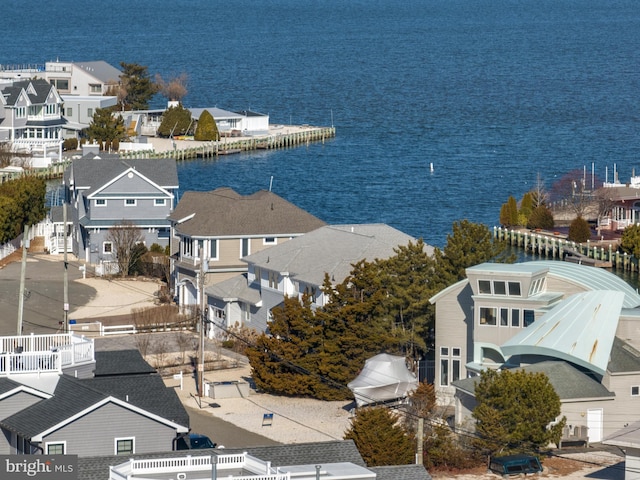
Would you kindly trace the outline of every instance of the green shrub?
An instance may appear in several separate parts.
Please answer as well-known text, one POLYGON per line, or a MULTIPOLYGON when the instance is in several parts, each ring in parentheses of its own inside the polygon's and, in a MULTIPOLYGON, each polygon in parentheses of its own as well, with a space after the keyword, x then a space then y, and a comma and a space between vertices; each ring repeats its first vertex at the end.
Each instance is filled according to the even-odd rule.
POLYGON ((528 220, 527 227, 533 229, 541 228, 540 229, 550 230, 554 228, 554 219, 553 215, 549 209, 545 205, 540 205, 533 210, 530 215, 528 220))
POLYGON ((63 145, 63 149, 66 151, 73 150, 77 150, 78 146, 78 139, 74 138, 69 138, 64 140, 63 145))
POLYGON ((572 221, 569 228, 568 240, 576 242, 581 243, 585 242, 591 238, 591 231, 589 225, 587 221, 581 217, 578 217, 572 221))

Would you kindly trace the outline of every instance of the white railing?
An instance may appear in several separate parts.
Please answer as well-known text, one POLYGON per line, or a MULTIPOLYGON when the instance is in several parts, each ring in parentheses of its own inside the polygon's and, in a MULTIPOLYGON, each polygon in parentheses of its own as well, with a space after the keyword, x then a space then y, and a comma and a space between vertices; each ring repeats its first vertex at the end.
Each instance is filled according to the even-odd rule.
POLYGON ((212 467, 212 457, 221 478, 237 480, 290 480, 290 474, 273 471, 270 466, 270 462, 266 462, 247 454, 248 453, 238 454, 207 456, 192 456, 168 458, 131 460, 118 466, 110 467, 110 480, 133 479, 140 475, 147 476, 185 472, 201 472, 205 474, 205 478, 209 477, 212 467), (256 474, 242 475, 224 475, 224 470, 238 470, 239 468, 256 474))
POLYGON ((61 372, 63 368, 95 362, 94 344, 93 340, 71 333, 67 334, 15 336, 0 337, 0 375, 9 375, 13 373, 39 373, 52 371, 61 372))

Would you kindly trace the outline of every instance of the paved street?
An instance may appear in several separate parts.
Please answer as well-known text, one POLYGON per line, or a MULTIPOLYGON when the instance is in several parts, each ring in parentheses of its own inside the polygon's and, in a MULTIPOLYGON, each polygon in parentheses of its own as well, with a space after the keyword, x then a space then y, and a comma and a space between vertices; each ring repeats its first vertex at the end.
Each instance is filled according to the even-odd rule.
MULTIPOLYGON (((60 323, 64 317, 63 307, 64 291, 64 264, 61 256, 39 254, 35 255, 30 254, 27 258, 25 281, 25 294, 23 320, 23 334, 35 333, 46 334, 55 333, 60 327, 60 323)), ((0 335, 13 335, 17 334, 18 314, 18 295, 20 282, 21 262, 12 262, 0 270, 0 335)), ((73 318, 72 313, 74 309, 87 303, 97 292, 89 286, 79 284, 72 281, 82 277, 78 262, 70 260, 68 269, 70 314, 68 318, 73 318)))

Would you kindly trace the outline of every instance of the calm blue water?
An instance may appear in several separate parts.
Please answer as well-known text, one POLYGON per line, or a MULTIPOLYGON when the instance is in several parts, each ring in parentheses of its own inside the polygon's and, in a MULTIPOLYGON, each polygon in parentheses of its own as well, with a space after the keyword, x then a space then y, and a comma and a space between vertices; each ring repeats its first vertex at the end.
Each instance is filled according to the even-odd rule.
POLYGON ((7 0, 3 1, 4 33, 0 63, 41 62, 55 59, 81 61, 102 59, 117 66, 120 61, 140 63, 165 76, 186 72, 190 79, 186 106, 250 109, 270 114, 273 123, 336 125, 337 139, 307 147, 225 157, 217 161, 185 163, 179 166, 181 190, 208 190, 227 185, 245 194, 268 186, 273 175, 273 191, 329 222, 384 222, 435 245, 443 245, 453 221, 465 218, 492 226, 497 222, 500 207, 510 194, 519 197, 535 184, 538 173, 548 186, 570 170, 594 167, 601 178, 616 165, 624 181, 639 164, 640 10, 635 0, 602 1, 588 0, 354 0, 238 0, 233 2, 149 0, 96 2, 7 0))

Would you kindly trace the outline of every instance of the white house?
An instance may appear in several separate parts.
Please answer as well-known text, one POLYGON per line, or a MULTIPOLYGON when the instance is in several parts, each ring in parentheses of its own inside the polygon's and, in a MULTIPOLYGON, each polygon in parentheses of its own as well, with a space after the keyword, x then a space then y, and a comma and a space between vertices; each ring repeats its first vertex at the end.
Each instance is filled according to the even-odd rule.
POLYGON ((598 442, 628 422, 640 420, 640 344, 637 333, 640 322, 640 296, 631 286, 615 275, 603 269, 558 261, 535 261, 513 264, 486 263, 466 269, 467 278, 438 293, 430 301, 436 305, 436 375, 435 384, 438 402, 442 405, 455 405, 456 425, 466 424, 475 405, 474 389, 479 375, 485 369, 521 368, 546 374, 562 401, 562 415, 566 416, 568 428, 563 439, 580 438, 590 442, 598 442))
MULTIPOLYGON (((248 276, 234 277, 205 289, 209 319, 221 327, 226 328, 239 324, 264 332, 267 328, 272 308, 282 303, 285 296, 301 298, 305 294, 309 295, 314 307, 323 307, 327 299, 321 290, 326 274, 333 284, 341 283, 351 272, 352 265, 362 260, 384 259, 394 255, 396 247, 407 245, 410 241, 415 242, 414 238, 385 224, 352 224, 324 226, 287 242, 247 256, 242 259, 248 264, 248 276)), ((427 247, 429 254, 433 251, 432 247, 427 247)))

